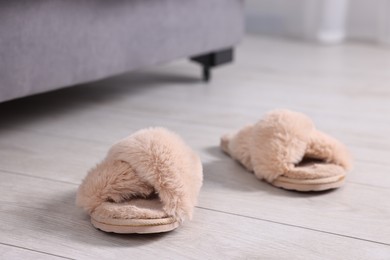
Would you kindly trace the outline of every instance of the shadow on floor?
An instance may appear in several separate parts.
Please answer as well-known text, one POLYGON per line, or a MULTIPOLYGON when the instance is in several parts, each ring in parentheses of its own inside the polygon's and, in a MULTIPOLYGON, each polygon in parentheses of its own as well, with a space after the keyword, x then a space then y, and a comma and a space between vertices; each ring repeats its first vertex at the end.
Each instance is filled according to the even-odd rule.
POLYGON ((306 192, 290 191, 275 187, 268 183, 257 178, 253 173, 249 172, 241 165, 228 156, 228 155, 221 151, 219 147, 213 146, 205 149, 205 152, 214 157, 214 161, 203 163, 204 171, 204 183, 207 185, 210 181, 214 185, 224 186, 225 188, 243 192, 264 192, 274 196, 293 197, 301 198, 325 195, 332 192, 332 190, 317 192, 306 192))
POLYGON ((133 95, 169 84, 181 84, 181 87, 190 87, 194 84, 202 84, 199 78, 181 75, 177 75, 153 71, 140 71, 125 74, 97 81, 61 89, 45 93, 0 103, 0 117, 4 126, 13 127, 23 126, 31 121, 37 121, 60 116, 69 113, 73 113, 99 104, 99 105, 119 99, 125 95, 133 95))

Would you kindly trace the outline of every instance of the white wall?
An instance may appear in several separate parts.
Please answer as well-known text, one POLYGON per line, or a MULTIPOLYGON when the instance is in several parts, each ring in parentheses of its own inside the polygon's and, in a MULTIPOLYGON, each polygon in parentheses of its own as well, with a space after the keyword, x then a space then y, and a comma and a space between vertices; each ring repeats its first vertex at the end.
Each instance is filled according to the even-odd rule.
POLYGON ((305 39, 315 40, 323 42, 334 43, 340 42, 345 38, 356 40, 361 40, 375 42, 390 43, 390 0, 246 0, 247 28, 249 32, 291 37, 305 39))
POLYGON ((292 1, 286 0, 246 0, 246 9, 247 27, 248 31, 256 33, 264 33, 274 35, 296 36, 302 33, 302 28, 299 24, 299 21, 302 14, 301 6, 304 6, 305 0, 296 0, 292 1))

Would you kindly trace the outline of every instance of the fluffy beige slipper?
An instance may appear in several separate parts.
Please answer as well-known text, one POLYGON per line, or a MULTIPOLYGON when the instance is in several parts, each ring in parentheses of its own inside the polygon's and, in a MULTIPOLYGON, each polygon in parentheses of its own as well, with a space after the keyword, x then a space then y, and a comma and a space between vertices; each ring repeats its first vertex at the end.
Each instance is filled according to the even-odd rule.
POLYGON ((351 168, 351 161, 350 156, 345 146, 335 139, 316 129, 312 121, 303 114, 287 110, 276 110, 270 112, 256 124, 246 126, 236 133, 224 135, 221 139, 221 149, 238 161, 248 170, 252 172, 260 179, 264 179, 275 186, 290 190, 305 191, 319 191, 341 187, 345 180, 346 172, 351 168))
POLYGON ((174 229, 186 219, 191 219, 203 178, 202 167, 199 157, 185 144, 179 136, 163 128, 150 128, 139 131, 115 144, 110 150, 105 159, 90 171, 80 186, 77 195, 77 205, 83 208, 91 217, 92 224, 97 228, 107 232, 124 233, 156 233, 169 231, 174 229))

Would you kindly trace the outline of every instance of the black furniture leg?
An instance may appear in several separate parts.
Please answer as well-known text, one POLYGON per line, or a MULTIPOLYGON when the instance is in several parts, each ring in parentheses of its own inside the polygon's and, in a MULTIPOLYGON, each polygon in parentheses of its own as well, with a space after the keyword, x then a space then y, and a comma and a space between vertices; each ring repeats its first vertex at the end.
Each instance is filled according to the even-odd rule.
POLYGON ((203 79, 206 83, 207 82, 211 79, 211 68, 224 64, 229 63, 233 61, 233 48, 229 48, 229 49, 220 50, 218 51, 205 54, 199 56, 191 57, 191 60, 198 63, 202 66, 203 70, 203 79))
POLYGON ((211 68, 209 66, 205 65, 202 66, 203 68, 202 76, 204 81, 207 82, 211 79, 210 78, 211 68))

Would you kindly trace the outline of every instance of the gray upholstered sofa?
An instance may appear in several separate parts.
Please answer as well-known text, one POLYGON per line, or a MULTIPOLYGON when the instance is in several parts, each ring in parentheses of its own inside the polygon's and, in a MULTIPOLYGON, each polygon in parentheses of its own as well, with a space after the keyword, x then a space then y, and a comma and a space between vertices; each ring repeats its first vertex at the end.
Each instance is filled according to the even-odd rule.
MULTIPOLYGON (((76 84, 96 80, 135 69, 163 63, 178 58, 191 57, 209 53, 218 54, 220 50, 231 48, 240 41, 243 31, 243 0, 79 0, 75 1, 65 0, 0 0, 0 102, 76 84)), ((218 58, 218 56, 206 55, 194 59, 203 64, 216 65, 218 61, 207 61, 207 58, 218 58)))

